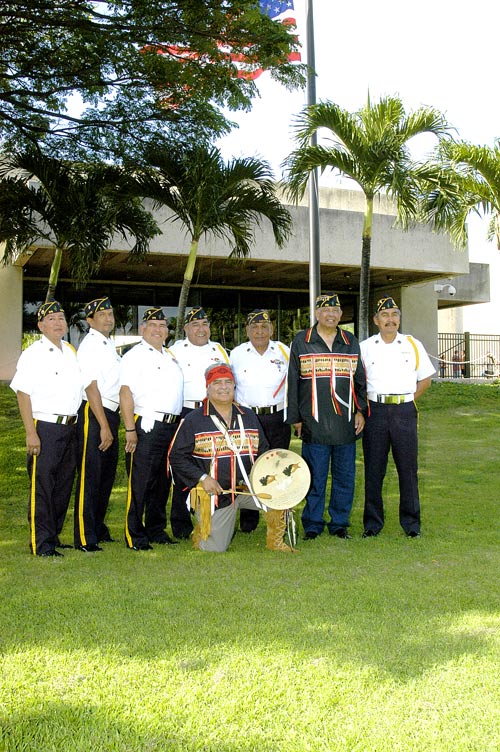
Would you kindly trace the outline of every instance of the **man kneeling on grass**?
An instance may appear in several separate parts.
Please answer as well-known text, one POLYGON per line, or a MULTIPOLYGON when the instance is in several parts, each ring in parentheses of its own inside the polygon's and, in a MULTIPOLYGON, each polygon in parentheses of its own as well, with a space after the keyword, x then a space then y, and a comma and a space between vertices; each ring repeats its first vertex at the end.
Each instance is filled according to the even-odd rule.
MULTIPOLYGON (((195 512, 197 522, 193 535, 194 548, 206 551, 225 552, 233 538, 237 509, 262 509, 260 502, 249 493, 249 474, 254 461, 261 454, 270 448, 257 418, 251 409, 239 406, 234 401, 235 382, 233 372, 229 366, 221 363, 210 366, 205 372, 207 395, 201 407, 194 410, 185 417, 177 432, 170 450, 170 461, 174 482, 190 492, 190 506, 195 512)), ((285 512, 281 510, 270 510, 266 512, 267 532, 267 549, 286 551, 292 550, 282 541, 285 530, 285 512)))

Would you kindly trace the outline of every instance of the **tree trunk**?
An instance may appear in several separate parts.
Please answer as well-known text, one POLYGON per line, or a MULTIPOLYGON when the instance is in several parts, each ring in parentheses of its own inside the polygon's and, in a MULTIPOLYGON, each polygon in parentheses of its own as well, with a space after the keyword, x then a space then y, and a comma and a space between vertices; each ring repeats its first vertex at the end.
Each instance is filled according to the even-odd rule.
POLYGON ((62 258, 62 254, 63 252, 62 248, 56 247, 53 261, 51 267, 49 276, 49 280, 45 302, 55 299, 55 293, 58 281, 59 274, 62 258))
POLYGON ((362 239, 362 250, 360 274, 360 294, 358 324, 358 338, 361 342, 369 336, 369 313, 370 291, 370 265, 373 215, 373 196, 367 196, 362 239))
POLYGON ((179 297, 177 317, 174 342, 182 338, 185 314, 189 293, 191 283, 193 278, 196 261, 199 239, 192 239, 191 244, 181 289, 179 297))

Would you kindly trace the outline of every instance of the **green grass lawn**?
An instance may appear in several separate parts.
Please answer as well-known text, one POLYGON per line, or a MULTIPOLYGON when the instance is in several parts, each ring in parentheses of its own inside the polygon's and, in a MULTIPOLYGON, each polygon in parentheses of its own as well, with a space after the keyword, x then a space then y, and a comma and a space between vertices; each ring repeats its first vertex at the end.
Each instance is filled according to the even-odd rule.
MULTIPOLYGON (((344 541, 324 535, 314 541, 299 541, 300 552, 290 555, 266 551, 264 523, 252 536, 237 534, 227 554, 213 555, 193 551, 188 542, 147 552, 127 551, 122 535, 125 494, 123 461, 112 500, 110 527, 121 542, 106 545, 104 552, 92 555, 70 550, 63 559, 39 559, 29 554, 24 437, 13 396, 6 387, 0 387, 1 525, 1 601, 0 750, 7 752, 158 752, 164 750, 220 752, 443 751, 500 751, 500 554, 498 480, 500 391, 496 385, 480 385, 434 384, 420 404, 420 482, 424 531, 421 539, 407 540, 398 524, 397 481, 391 464, 386 489, 387 524, 379 538, 362 540, 363 460, 359 450, 356 500, 352 515, 352 540, 344 541)), ((72 541, 72 517, 70 513, 62 539, 72 541)))

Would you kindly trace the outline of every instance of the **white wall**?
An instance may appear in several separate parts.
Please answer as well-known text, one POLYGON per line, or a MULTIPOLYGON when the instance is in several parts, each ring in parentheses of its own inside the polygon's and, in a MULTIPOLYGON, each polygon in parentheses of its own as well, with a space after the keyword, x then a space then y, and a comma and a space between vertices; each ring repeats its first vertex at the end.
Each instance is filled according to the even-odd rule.
POLYGON ((496 243, 487 241, 487 235, 489 220, 475 216, 471 216, 468 221, 469 237, 469 257, 471 262, 486 263, 490 265, 490 303, 467 306, 460 308, 441 310, 438 315, 439 327, 439 332, 463 332, 467 331, 478 334, 493 334, 500 335, 500 253, 496 247, 496 243))
POLYGON ((9 266, 5 267, 0 265, 0 298, 1 304, 0 327, 0 380, 10 380, 14 374, 17 361, 21 352, 22 332, 23 271, 21 267, 9 266))
POLYGON ((427 352, 431 358, 432 363, 436 368, 438 352, 437 337, 438 331, 437 322, 436 295, 433 282, 401 288, 401 310, 402 314, 401 331, 406 334, 410 334, 422 341, 427 352))

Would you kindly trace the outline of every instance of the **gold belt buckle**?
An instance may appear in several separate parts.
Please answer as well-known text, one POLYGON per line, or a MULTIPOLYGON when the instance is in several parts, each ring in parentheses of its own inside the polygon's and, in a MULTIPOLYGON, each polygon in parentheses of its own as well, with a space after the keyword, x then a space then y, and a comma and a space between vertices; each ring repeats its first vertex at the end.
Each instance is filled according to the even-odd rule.
POLYGON ((379 401, 383 404, 398 404, 399 395, 393 395, 388 394, 384 395, 380 395, 378 401, 379 401))
POLYGON ((385 400, 387 404, 401 404, 403 403, 405 399, 404 395, 387 395, 385 400))

